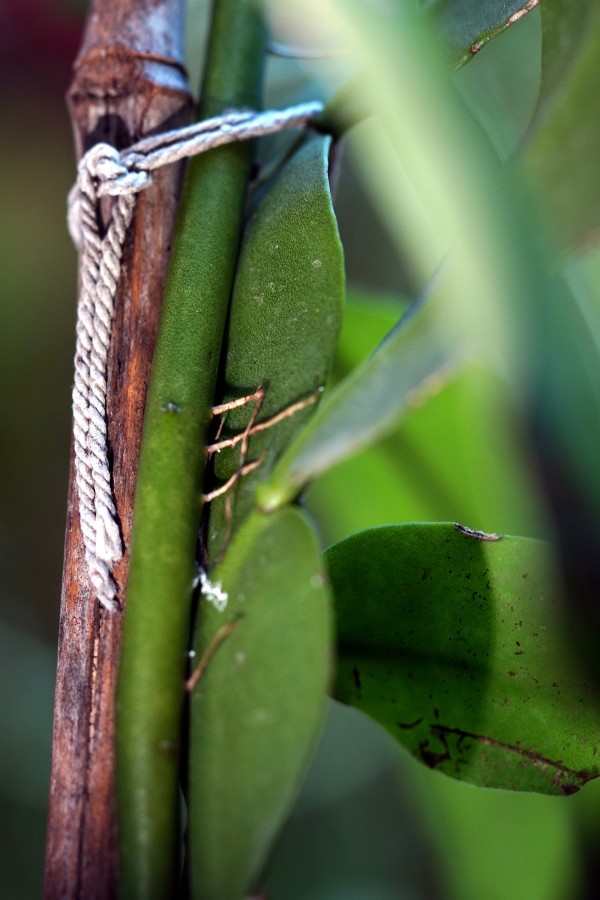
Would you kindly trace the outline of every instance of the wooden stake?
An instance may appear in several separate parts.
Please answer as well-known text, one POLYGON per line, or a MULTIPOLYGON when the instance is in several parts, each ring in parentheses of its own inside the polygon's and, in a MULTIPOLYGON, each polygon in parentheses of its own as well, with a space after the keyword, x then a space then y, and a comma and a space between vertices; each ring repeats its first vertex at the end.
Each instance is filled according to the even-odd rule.
MULTIPOLYGON (((106 900, 117 896, 117 851, 114 792, 114 699, 120 647, 122 616, 105 612, 91 594, 80 535, 76 492, 71 461, 60 624, 45 875, 46 900, 106 900)), ((93 0, 68 99, 78 156, 95 143, 103 140, 121 149, 146 134, 188 123, 192 106, 182 61, 183 0, 93 0)), ((153 185, 139 197, 124 253, 109 362, 108 397, 109 442, 113 455, 114 488, 126 553, 116 572, 120 599, 124 599, 127 577, 132 510, 144 404, 180 180, 180 169, 171 167, 156 174, 153 185)))

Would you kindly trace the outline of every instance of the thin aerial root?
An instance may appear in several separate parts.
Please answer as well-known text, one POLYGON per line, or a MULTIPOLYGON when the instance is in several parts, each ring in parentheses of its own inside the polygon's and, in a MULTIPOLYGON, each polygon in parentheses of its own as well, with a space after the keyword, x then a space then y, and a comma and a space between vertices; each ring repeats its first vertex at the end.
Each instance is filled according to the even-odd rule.
POLYGON ((226 638, 234 632, 238 626, 238 621, 233 621, 224 625, 217 631, 192 674, 185 682, 185 688, 187 692, 192 692, 198 684, 212 659, 226 638))
POLYGON ((262 406, 263 398, 260 398, 252 409, 251 414, 245 429, 242 433, 242 438, 240 452, 240 466, 246 460, 249 452, 249 443, 253 428, 262 406))
POLYGON ((268 429, 278 424, 282 421, 294 415, 298 412, 315 404, 323 390, 320 388, 308 397, 294 403, 285 408, 269 419, 254 426, 251 433, 253 435, 268 429))
MULTIPOLYGON (((221 441, 220 439, 226 420, 226 413, 234 409, 240 408, 252 402, 256 403, 255 409, 251 417, 251 421, 255 421, 264 399, 265 394, 263 388, 258 388, 254 393, 238 399, 213 407, 211 411, 212 416, 220 415, 222 417, 217 430, 214 443, 206 447, 209 458, 213 453, 217 453, 224 449, 235 445, 238 441, 231 443, 229 439, 221 441)), ((242 435, 238 440, 242 440, 242 435)))
POLYGON ((248 474, 256 469, 263 463, 267 455, 265 450, 258 459, 245 464, 238 469, 225 483, 218 488, 208 493, 202 495, 203 502, 207 503, 228 492, 236 483, 240 478, 248 474))
POLYGON ((259 388, 253 393, 232 401, 212 407, 211 413, 213 417, 217 415, 221 415, 234 409, 242 407, 255 400, 263 400, 265 391, 261 388, 259 388))
MULTIPOLYGON (((322 390, 320 387, 317 391, 307 397, 288 406, 270 418, 259 423, 255 424, 236 435, 226 439, 219 441, 207 446, 207 451, 209 455, 237 445, 255 434, 262 432, 278 424, 282 421, 294 415, 298 412, 315 404, 319 398, 322 390)), ((258 414, 259 409, 256 409, 255 413, 251 419, 251 424, 258 414)), ((249 398, 240 398, 247 402, 249 398)), ((251 395, 251 399, 255 399, 255 395, 251 395)), ((245 405, 239 402, 239 406, 245 405)))

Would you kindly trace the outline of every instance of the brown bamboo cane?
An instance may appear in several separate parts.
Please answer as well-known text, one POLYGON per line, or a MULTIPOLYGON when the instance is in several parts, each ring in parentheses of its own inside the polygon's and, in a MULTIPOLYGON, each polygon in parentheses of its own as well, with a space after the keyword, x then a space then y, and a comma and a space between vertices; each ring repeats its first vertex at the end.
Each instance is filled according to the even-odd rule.
MULTIPOLYGON (((102 609, 91 593, 82 544, 71 455, 60 622, 45 871, 45 898, 103 900, 117 896, 118 863, 114 789, 114 700, 120 648, 122 616, 102 609)), ((184 124, 190 119, 191 105, 183 63, 183 0, 93 0, 67 100, 73 126, 77 156, 101 140, 122 148, 146 134, 184 124)), ((143 410, 180 181, 180 168, 172 166, 156 174, 153 185, 139 197, 125 247, 110 349, 108 380, 108 433, 118 514, 126 552, 115 573, 122 602, 127 581, 129 541, 143 410)))

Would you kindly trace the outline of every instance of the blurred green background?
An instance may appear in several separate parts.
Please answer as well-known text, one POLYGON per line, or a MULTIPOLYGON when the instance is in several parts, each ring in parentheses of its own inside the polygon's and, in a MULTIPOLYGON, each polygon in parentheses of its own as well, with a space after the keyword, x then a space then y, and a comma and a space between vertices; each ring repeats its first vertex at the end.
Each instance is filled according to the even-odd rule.
MULTIPOLYGON (((2 498, 0 528, 0 692, 3 726, 0 741, 0 897, 23 900, 40 895, 50 749, 53 689, 70 433, 70 396, 75 314, 76 258, 65 228, 65 198, 74 176, 74 153, 64 98, 80 37, 85 3, 74 0, 4 0, 0 12, 0 290, 2 498)), ((576 797, 561 799, 478 790, 422 768, 360 714, 332 706, 321 745, 294 812, 274 852, 267 880, 275 898, 321 900, 387 900, 391 898, 454 898, 458 900, 560 900, 593 896, 593 857, 600 786, 592 784, 576 797)), ((373 450, 339 467, 309 492, 309 503, 320 523, 325 544, 361 528, 396 521, 453 520, 488 531, 543 535, 544 508, 513 431, 509 398, 499 377, 477 368, 410 415, 402 429, 373 450)), ((348 141, 336 200, 349 277, 349 308, 333 377, 340 377, 375 347, 421 286, 398 254, 353 163, 353 142, 360 142, 360 128, 348 141)), ((529 124, 537 94, 540 70, 540 23, 537 11, 495 40, 455 77, 455 84, 503 157, 510 158, 529 124)), ((269 66, 269 103, 319 93, 322 74, 342 80, 345 61, 309 65, 274 59, 269 66)), ((195 0, 190 11, 190 72, 195 87, 201 52, 205 0, 195 0)))

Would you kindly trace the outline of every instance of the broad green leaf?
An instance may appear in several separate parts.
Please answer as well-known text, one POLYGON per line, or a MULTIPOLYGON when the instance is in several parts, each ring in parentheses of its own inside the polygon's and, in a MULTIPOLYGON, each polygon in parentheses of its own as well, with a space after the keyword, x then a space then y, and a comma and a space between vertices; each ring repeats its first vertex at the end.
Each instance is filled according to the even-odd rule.
POLYGON ((321 725, 330 670, 330 615, 329 594, 315 537, 305 514, 291 508, 272 515, 250 514, 235 536, 223 561, 211 575, 213 585, 226 595, 221 612, 204 598, 194 643, 196 663, 211 646, 215 652, 190 699, 189 842, 192 896, 206 900, 233 900, 245 896, 264 863, 272 842, 290 808, 321 725), (236 629, 217 646, 213 642, 222 627, 234 622, 236 629))
POLYGON ((596 160, 600 151, 600 121, 594 113, 600 88, 600 5, 596 3, 567 4, 547 0, 542 6, 543 39, 547 46, 543 53, 542 91, 536 131, 524 151, 524 164, 560 238, 569 246, 597 242, 600 231, 600 180, 597 176, 596 160))
POLYGON ((568 795, 599 774, 600 698, 569 659, 552 593, 546 546, 530 539, 507 537, 496 540, 465 533, 452 524, 390 526, 361 533, 331 548, 326 555, 335 600, 339 655, 335 697, 362 710, 378 721, 426 765, 459 779, 485 786, 568 795))
MULTIPOLYGON (((266 394, 256 422, 261 423, 298 401, 316 399, 327 378, 341 322, 344 293, 344 277, 342 251, 331 200, 327 167, 331 140, 326 137, 315 137, 304 144, 277 176, 251 218, 242 248, 236 277, 227 340, 224 403, 263 388, 266 394)), ((238 482, 233 509, 234 527, 252 507, 257 483, 266 478, 281 452, 314 411, 314 405, 295 413, 275 426, 255 435, 250 442, 249 459, 264 458, 258 469, 238 482)), ((210 517, 210 545, 214 553, 222 551, 229 531, 224 498, 213 502, 210 517)), ((217 484, 226 482, 240 467, 240 444, 217 455, 215 466, 217 484)), ((240 433, 250 420, 254 403, 228 413, 223 438, 240 433)))
POLYGON ((446 300, 444 287, 437 284, 432 296, 423 300, 388 336, 376 352, 345 380, 329 393, 313 418, 282 457, 269 480, 259 492, 258 501, 263 508, 275 508, 291 500, 309 481, 388 434, 398 423, 407 410, 421 404, 444 385, 470 352, 468 339, 452 343, 439 334, 440 315, 446 300))
POLYGON ((537 5, 535 1, 527 0, 428 0, 423 5, 428 14, 437 22, 452 62, 457 67, 466 63, 491 39, 503 31, 537 5))

